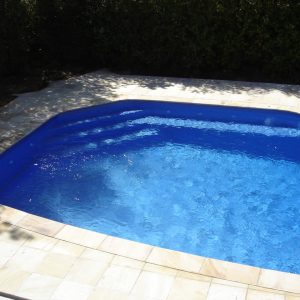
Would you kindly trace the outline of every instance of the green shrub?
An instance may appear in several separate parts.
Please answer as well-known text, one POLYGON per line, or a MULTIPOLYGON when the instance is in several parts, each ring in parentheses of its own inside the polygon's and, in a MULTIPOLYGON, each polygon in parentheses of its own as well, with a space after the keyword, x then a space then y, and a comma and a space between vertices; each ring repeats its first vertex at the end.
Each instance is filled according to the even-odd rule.
POLYGON ((27 0, 28 1, 12 0, 2 0, 0 3, 0 74, 6 74, 23 72, 25 68, 32 62, 30 62, 31 54, 30 56, 35 28, 33 28, 33 13, 34 5, 33 1, 27 0))
POLYGON ((0 74, 15 73, 30 69, 33 64, 60 66, 73 65, 84 67, 106 67, 147 74, 271 81, 300 83, 300 1, 273 0, 117 0, 2 0, 1 6, 0 53, 0 74))

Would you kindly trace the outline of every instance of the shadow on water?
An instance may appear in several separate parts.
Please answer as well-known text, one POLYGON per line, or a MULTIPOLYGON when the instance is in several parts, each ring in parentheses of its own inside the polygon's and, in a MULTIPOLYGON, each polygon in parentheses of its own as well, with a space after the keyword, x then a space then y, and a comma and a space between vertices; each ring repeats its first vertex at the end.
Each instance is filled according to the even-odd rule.
POLYGON ((26 231, 19 227, 15 226, 8 222, 3 220, 2 219, 5 214, 6 207, 0 205, 0 238, 2 235, 6 235, 10 238, 9 239, 16 241, 17 240, 26 240, 26 241, 35 239, 34 238, 33 235, 30 234, 26 232, 26 231))

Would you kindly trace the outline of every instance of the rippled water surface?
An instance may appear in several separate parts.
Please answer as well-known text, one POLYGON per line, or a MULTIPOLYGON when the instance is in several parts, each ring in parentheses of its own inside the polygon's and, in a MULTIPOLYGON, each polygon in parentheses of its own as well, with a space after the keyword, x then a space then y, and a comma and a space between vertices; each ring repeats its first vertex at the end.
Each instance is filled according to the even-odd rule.
MULTIPOLYGON (((43 151, 38 151, 0 192, 5 204, 62 222, 112 235, 158 246, 245 264, 291 272, 300 273, 300 169, 299 148, 300 130, 296 128, 280 127, 270 127, 265 124, 241 124, 149 116, 110 124, 90 124, 94 120, 70 123, 69 127, 89 124, 88 128, 79 128, 53 134, 43 141, 43 151)), ((138 114, 140 110, 135 110, 131 113, 125 112, 122 116, 138 114)))

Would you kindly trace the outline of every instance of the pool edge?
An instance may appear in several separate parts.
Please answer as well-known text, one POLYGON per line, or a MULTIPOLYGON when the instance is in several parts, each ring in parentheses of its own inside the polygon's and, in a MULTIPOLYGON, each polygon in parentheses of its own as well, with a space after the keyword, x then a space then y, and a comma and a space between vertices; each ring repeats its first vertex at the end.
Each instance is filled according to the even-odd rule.
POLYGON ((273 290, 292 293, 300 293, 300 274, 295 274, 250 266, 241 264, 194 255, 183 252, 166 249, 111 236, 69 225, 64 224, 15 209, 8 206, 0 205, 1 212, 0 219, 1 223, 7 223, 23 229, 56 239, 68 242, 88 248, 147 263, 159 266, 160 267, 173 269, 183 272, 187 272, 191 274, 207 276, 213 279, 229 281, 244 285, 248 285, 252 287, 272 289, 273 290))

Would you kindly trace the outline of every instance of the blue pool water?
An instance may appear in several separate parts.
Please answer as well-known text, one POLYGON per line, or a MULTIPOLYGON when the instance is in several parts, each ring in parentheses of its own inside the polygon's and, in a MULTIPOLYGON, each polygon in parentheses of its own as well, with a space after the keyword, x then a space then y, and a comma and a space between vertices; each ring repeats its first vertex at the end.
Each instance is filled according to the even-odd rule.
POLYGON ((186 104, 140 101, 124 101, 61 114, 54 118, 0 156, 0 203, 51 219, 100 232, 158 246, 205 256, 261 267, 296 273, 300 273, 299 253, 300 247, 300 115, 285 112, 186 104))

